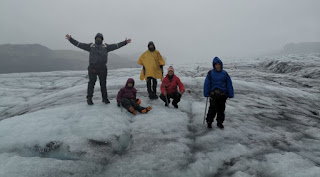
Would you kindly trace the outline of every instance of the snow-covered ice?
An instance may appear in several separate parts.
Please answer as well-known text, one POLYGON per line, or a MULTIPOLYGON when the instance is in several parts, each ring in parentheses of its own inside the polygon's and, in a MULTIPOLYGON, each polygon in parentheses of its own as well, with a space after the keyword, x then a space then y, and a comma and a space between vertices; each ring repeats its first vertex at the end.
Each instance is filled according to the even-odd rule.
POLYGON ((232 78, 236 97, 227 101, 225 129, 220 131, 215 125, 211 131, 202 124, 206 100, 202 93, 204 78, 211 67, 211 61, 189 65, 174 65, 177 74, 185 85, 187 90, 179 104, 179 109, 167 108, 161 100, 148 100, 145 82, 139 80, 140 69, 130 68, 110 70, 108 74, 107 86, 111 104, 102 104, 99 83, 95 83, 94 106, 87 106, 85 99, 88 79, 86 71, 71 71, 39 73, 0 74, 0 176, 81 176, 182 176, 186 177, 209 176, 228 176, 239 177, 260 176, 301 177, 320 176, 320 119, 319 115, 320 105, 320 54, 295 55, 277 56, 248 59, 223 59, 224 67, 232 78), (144 106, 153 106, 151 112, 134 116, 117 107, 115 98, 118 91, 130 76, 136 80, 136 88, 144 106))

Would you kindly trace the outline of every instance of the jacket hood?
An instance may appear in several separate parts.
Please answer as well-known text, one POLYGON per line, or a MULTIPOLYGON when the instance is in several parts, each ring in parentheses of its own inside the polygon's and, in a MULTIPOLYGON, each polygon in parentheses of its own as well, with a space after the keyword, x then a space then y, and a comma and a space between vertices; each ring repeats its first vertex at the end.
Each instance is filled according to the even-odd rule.
POLYGON ((133 78, 129 78, 126 83, 125 87, 128 87, 128 83, 133 83, 133 88, 135 83, 135 82, 133 78))
POLYGON ((155 47, 154 43, 151 41, 148 43, 148 48, 149 46, 149 45, 153 45, 155 47))
POLYGON ((223 69, 223 64, 221 60, 219 59, 221 58, 215 57, 213 60, 212 64, 215 71, 215 67, 214 67, 216 63, 220 63, 221 67, 221 72, 223 69))
POLYGON ((149 50, 149 46, 152 45, 154 46, 154 50, 156 50, 156 48, 153 42, 151 40, 148 44, 148 48, 149 50))
POLYGON ((96 40, 97 37, 101 37, 102 39, 103 40, 104 40, 103 35, 101 33, 97 33, 95 37, 96 40))

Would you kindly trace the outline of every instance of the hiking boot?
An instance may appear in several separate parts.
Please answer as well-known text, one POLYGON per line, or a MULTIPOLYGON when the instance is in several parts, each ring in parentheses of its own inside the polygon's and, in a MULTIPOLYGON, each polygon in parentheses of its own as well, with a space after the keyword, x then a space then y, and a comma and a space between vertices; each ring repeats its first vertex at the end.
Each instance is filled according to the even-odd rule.
POLYGON ((217 125, 220 129, 224 129, 224 127, 222 123, 217 123, 217 125))
POLYGON ((148 112, 153 108, 150 106, 146 108, 141 111, 141 113, 147 113, 148 112))
POLYGON ((129 110, 129 112, 133 114, 134 115, 138 114, 137 113, 133 107, 130 107, 129 110))
POLYGON ((151 93, 149 93, 149 99, 153 100, 154 99, 155 99, 153 94, 151 93))
POLYGON ((103 99, 102 103, 103 101, 105 104, 109 104, 111 102, 107 99, 103 99))
POLYGON ((178 108, 178 105, 173 103, 171 104, 176 108, 178 108))
POLYGON ((87 104, 89 105, 93 105, 94 104, 92 100, 92 98, 87 98, 87 104))
POLYGON ((153 95, 154 99, 158 99, 158 96, 154 93, 153 95))
POLYGON ((131 106, 129 109, 129 112, 133 112, 134 110, 133 106, 132 108, 131 106))
POLYGON ((212 129, 212 123, 207 123, 207 128, 212 129))
POLYGON ((142 110, 141 113, 144 113, 142 114, 147 113, 147 109, 146 108, 142 110))
POLYGON ((165 106, 168 107, 168 105, 169 104, 165 103, 165 106))
POLYGON ((141 104, 141 100, 140 99, 136 99, 136 103, 140 105, 141 104))

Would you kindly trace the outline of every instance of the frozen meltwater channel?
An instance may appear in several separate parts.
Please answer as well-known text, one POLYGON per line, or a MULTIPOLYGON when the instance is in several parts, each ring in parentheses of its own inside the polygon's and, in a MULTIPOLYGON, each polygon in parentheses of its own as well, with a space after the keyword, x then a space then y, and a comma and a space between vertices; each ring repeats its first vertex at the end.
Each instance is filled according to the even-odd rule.
POLYGON ((210 62, 191 65, 175 66, 177 74, 185 85, 187 90, 183 96, 178 109, 166 108, 160 100, 151 101, 147 98, 145 82, 139 81, 140 69, 126 69, 110 70, 108 76, 108 91, 111 101, 111 105, 105 105, 101 101, 98 83, 94 95, 95 106, 87 106, 85 100, 87 79, 86 72, 64 72, 0 74, 0 176, 129 176, 232 176, 236 177, 255 176, 294 176, 301 177, 320 176, 320 120, 319 116, 320 100, 320 54, 294 55, 237 60, 223 59, 224 67, 232 78, 236 97, 227 101, 225 129, 221 131, 215 127, 210 131, 202 124, 205 105, 202 89, 205 76, 210 68, 210 62), (154 108, 147 114, 134 116, 116 106, 115 97, 119 89, 123 87, 128 77, 133 77, 136 81, 136 86, 143 105, 150 105, 154 108))

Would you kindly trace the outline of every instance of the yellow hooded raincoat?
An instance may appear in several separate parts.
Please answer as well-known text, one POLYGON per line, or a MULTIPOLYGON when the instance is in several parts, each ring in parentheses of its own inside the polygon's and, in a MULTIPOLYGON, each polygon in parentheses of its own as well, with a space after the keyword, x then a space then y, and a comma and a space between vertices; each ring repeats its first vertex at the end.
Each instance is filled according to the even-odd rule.
POLYGON ((148 77, 152 77, 156 79, 162 79, 163 75, 162 76, 162 71, 160 67, 160 65, 164 66, 165 64, 165 62, 163 58, 158 50, 156 50, 153 52, 152 52, 148 50, 142 54, 139 59, 137 63, 145 67, 145 73, 143 68, 141 71, 140 78, 140 80, 143 80, 147 78, 148 77))

